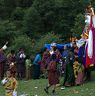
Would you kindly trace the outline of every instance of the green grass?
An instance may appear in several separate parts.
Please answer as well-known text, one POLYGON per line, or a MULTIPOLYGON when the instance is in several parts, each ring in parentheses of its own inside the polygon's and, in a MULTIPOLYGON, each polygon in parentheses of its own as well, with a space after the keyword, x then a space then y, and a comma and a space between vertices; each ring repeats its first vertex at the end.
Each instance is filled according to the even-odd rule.
MULTIPOLYGON (((38 80, 33 80, 25 81, 23 80, 18 82, 18 93, 19 95, 18 96, 24 93, 28 94, 28 96, 35 96, 36 93, 38 96, 49 96, 51 95, 47 95, 44 91, 45 90, 43 90, 47 83, 47 80, 45 79, 40 79, 38 80), (37 89, 34 87, 39 87, 37 89)), ((91 81, 80 86, 71 87, 67 88, 64 89, 66 90, 61 90, 59 86, 56 90, 56 91, 58 95, 56 96, 95 96, 94 93, 95 95, 95 72, 93 73, 92 74, 92 81, 91 81)), ((0 96, 5 96, 4 93, 4 89, 0 83, 0 96)), ((50 92, 51 94, 51 89, 49 90, 50 92)))

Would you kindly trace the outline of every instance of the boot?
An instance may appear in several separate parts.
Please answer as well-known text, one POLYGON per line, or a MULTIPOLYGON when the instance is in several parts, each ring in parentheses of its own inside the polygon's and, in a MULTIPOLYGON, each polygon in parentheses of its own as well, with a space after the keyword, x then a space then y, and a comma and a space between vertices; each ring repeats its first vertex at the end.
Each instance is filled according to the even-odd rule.
POLYGON ((48 94, 49 94, 48 89, 50 87, 46 87, 45 89, 44 87, 44 91, 48 94))

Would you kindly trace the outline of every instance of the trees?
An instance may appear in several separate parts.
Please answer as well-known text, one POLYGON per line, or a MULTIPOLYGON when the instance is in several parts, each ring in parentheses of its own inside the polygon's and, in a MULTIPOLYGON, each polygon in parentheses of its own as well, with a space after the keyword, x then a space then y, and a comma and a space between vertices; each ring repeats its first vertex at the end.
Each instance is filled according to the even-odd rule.
POLYGON ((8 41, 11 43, 11 42, 16 35, 16 27, 13 23, 8 20, 0 20, 0 45, 1 47, 3 43, 4 44, 7 40, 8 41))
POLYGON ((16 0, 16 5, 17 7, 21 7, 26 8, 31 6, 34 0, 16 0))
MULTIPOLYGON (((45 36, 50 32, 54 33, 56 36, 60 35, 60 37, 63 42, 64 43, 68 42, 71 35, 73 35, 79 37, 79 36, 82 32, 84 25, 84 14, 86 6, 90 4, 90 1, 94 7, 95 3, 94 0, 0 0, 0 45, 2 45, 6 40, 10 41, 10 46, 13 46, 11 45, 15 43, 12 42, 15 38, 18 39, 21 37, 22 39, 23 35, 26 41, 26 38, 32 39, 28 42, 32 42, 33 39, 37 45, 40 46, 41 42, 46 43, 45 42, 45 39, 48 40, 45 38, 44 41, 41 39, 45 37, 42 37, 45 36), (19 36, 19 38, 16 37, 19 36), (43 41, 40 41, 40 38, 41 40, 43 41), (40 44, 37 44, 38 43, 40 44)), ((53 38, 50 33, 51 38, 47 37, 50 39, 52 39, 53 38)), ((19 40, 16 40, 16 42, 19 42, 19 40)), ((23 42, 23 39, 22 40, 23 42)))
POLYGON ((61 42, 60 37, 60 35, 57 35, 51 32, 48 32, 48 33, 41 36, 40 37, 38 40, 32 41, 32 50, 31 51, 32 55, 32 59, 35 55, 35 54, 41 50, 43 50, 45 44, 49 44, 54 42, 57 43, 61 42))
POLYGON ((25 52, 30 55, 31 55, 32 48, 32 44, 31 40, 28 36, 24 35, 20 35, 22 36, 15 37, 13 41, 12 40, 12 45, 10 46, 8 51, 12 50, 13 49, 17 52, 20 48, 24 48, 25 52))
POLYGON ((40 36, 40 35, 43 31, 43 23, 42 23, 40 14, 38 12, 34 7, 31 7, 26 11, 23 23, 23 30, 28 36, 32 38, 36 38, 40 36))
POLYGON ((85 21, 84 23, 85 19, 84 14, 80 14, 82 13, 78 14, 76 18, 75 19, 75 24, 73 28, 71 29, 72 33, 72 35, 78 37, 76 38, 80 38, 80 34, 81 35, 83 31, 85 26, 85 21))

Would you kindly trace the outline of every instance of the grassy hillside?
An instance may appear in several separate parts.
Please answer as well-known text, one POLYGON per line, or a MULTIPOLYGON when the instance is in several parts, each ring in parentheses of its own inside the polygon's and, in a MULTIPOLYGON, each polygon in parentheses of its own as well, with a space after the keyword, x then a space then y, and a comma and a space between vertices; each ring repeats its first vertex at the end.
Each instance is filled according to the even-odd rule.
MULTIPOLYGON (((22 94, 29 94, 26 96, 35 96, 37 93, 38 96, 51 96, 51 89, 49 90, 50 92, 50 94, 48 95, 43 91, 45 90, 43 90, 47 83, 47 80, 45 79, 41 79, 39 80, 35 80, 23 81, 25 80, 17 82, 19 83, 18 86, 18 93, 19 95, 17 96, 20 96, 22 94)), ((92 72, 92 81, 86 83, 80 86, 66 88, 63 90, 62 91, 59 86, 57 89, 57 96, 94 96, 95 92, 95 72, 92 72)), ((4 89, 0 84, 0 96, 4 96, 4 89)), ((62 79, 61 82, 62 84, 62 79)))

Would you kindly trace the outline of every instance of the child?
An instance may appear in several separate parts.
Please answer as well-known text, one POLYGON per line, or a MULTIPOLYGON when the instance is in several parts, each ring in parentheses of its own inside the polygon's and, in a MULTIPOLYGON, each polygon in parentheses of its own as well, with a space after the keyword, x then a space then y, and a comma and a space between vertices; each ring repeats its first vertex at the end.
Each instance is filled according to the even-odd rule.
POLYGON ((79 62, 78 64, 78 58, 75 58, 75 61, 73 66, 74 70, 75 80, 75 84, 78 85, 82 84, 83 82, 83 71, 84 69, 83 64, 82 66, 79 62))
POLYGON ((48 86, 43 90, 48 94, 49 92, 48 91, 49 87, 53 86, 51 87, 53 87, 52 92, 53 96, 55 93, 56 84, 58 84, 59 80, 57 72, 57 70, 56 65, 57 67, 56 59, 56 55, 54 53, 51 58, 52 59, 48 65, 48 69, 47 67, 48 73, 48 84, 49 82, 48 86))
POLYGON ((10 69, 6 72, 6 76, 2 81, 2 85, 4 86, 6 94, 5 92, 5 96, 17 96, 16 87, 17 89, 17 82, 15 78, 14 78, 10 69))
POLYGON ((31 56, 27 56, 25 61, 26 67, 26 78, 27 80, 31 78, 31 69, 32 63, 30 57, 31 56))
POLYGON ((9 66, 9 68, 11 71, 14 78, 15 78, 16 74, 16 64, 13 62, 11 62, 9 66))

